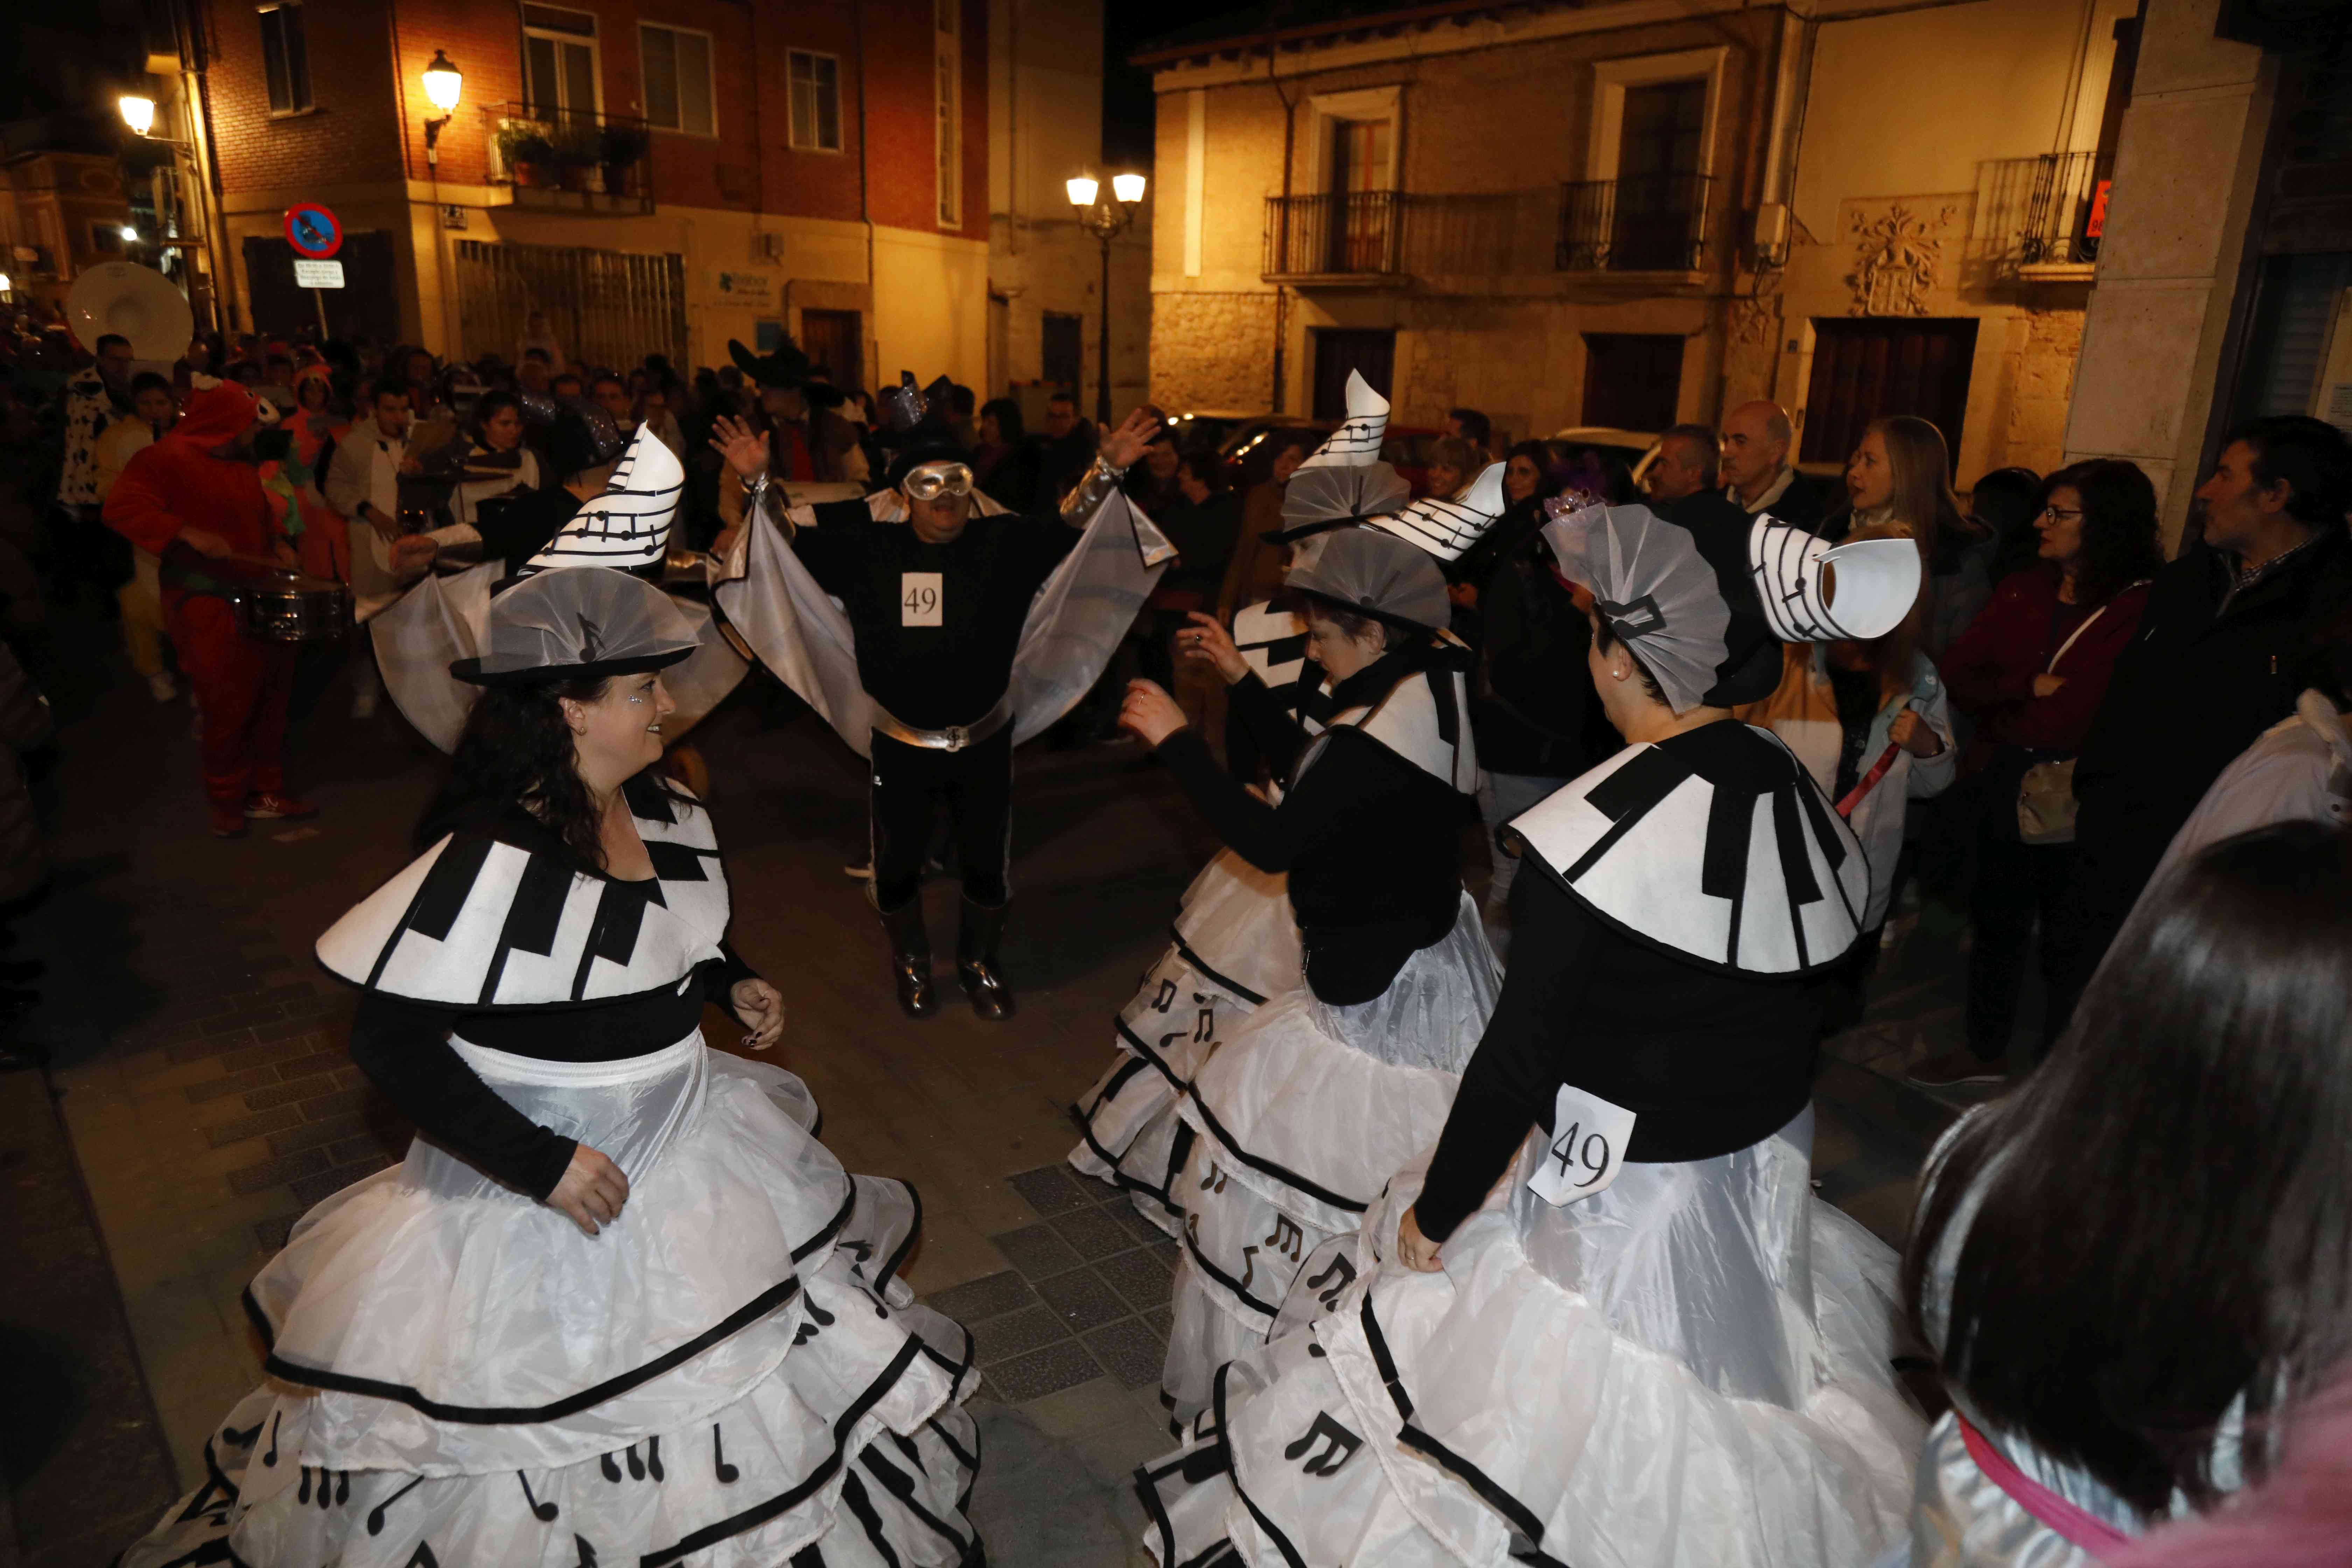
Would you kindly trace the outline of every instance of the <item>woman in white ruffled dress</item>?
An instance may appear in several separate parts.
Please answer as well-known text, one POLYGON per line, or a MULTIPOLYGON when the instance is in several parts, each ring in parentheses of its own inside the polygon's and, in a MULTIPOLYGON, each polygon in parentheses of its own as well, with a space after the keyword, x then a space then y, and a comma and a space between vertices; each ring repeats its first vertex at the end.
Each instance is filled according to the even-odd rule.
MULTIPOLYGON (((1749 574, 1794 567, 1774 593, 1820 608, 1822 544, 1760 552, 1740 537, 1701 539, 1640 509, 1588 507, 1547 530, 1562 571, 1597 601, 1591 678, 1628 747, 1511 824, 1524 845, 1510 975, 1426 1169, 1401 1172, 1356 1237, 1355 1281, 1261 1350, 1222 1368, 1187 1447, 1138 1473, 1160 1562, 1407 1568, 1605 1563, 1622 1568, 1863 1568, 1900 1533, 1921 1422, 1892 1379, 1894 1253, 1810 1192, 1811 1092, 1822 974, 1853 946, 1870 877, 1861 847, 1785 746, 1725 711, 1771 689, 1781 664, 1749 574)), ((1843 635, 1871 635, 1873 585, 1907 607, 1919 577, 1916 549, 1897 564, 1872 543, 1839 553, 1843 635)))
MULTIPOLYGON (((1354 1231, 1391 1173, 1429 1147, 1498 989, 1498 970, 1460 877, 1460 852, 1475 781, 1458 647, 1439 637, 1448 609, 1442 578, 1429 554, 1388 531, 1353 525, 1302 541, 1288 581, 1309 622, 1309 653, 1331 678, 1332 717, 1312 742, 1243 664, 1228 636, 1205 615, 1179 637, 1188 655, 1213 660, 1233 683, 1232 703, 1288 784, 1278 806, 1250 794, 1220 769, 1169 696, 1146 681, 1132 686, 1121 721, 1149 742, 1231 848, 1260 871, 1285 873, 1304 949, 1303 981, 1272 996, 1195 1067, 1178 1105, 1184 1150, 1172 1196, 1183 1211, 1182 1246, 1161 1394, 1182 1420, 1206 1403, 1216 1367, 1264 1340, 1307 1261, 1326 1243, 1354 1231)), ((1337 1289, 1328 1271, 1313 1289, 1337 1289)))
POLYGON ((492 601, 484 653, 452 671, 484 687, 412 862, 320 939, 320 963, 362 990, 351 1043, 355 1061, 421 1131, 403 1163, 336 1193, 305 1215, 247 1293, 269 1375, 206 1439, 207 1480, 122 1557, 127 1568, 219 1561, 270 1568, 680 1563, 704 1568, 978 1568, 983 1551, 961 1510, 976 1461, 970 1337, 914 1300, 897 1275, 919 1218, 909 1187, 846 1173, 815 1138, 816 1107, 792 1074, 708 1048, 698 1027, 707 998, 729 1005, 763 1050, 782 1034, 782 999, 726 945, 729 896, 708 812, 658 773, 669 701, 658 671, 695 650, 698 628, 650 582, 585 561, 657 566, 667 531, 614 496, 538 557, 541 566, 492 601))
MULTIPOLYGON (((1202 1061, 1271 995, 1297 984, 1304 959, 1283 873, 1259 870, 1229 848, 1213 857, 1182 895, 1168 947, 1115 1019, 1114 1061, 1072 1109, 1084 1137, 1067 1157, 1073 1169, 1127 1191, 1136 1209, 1172 1237, 1181 1234, 1183 1214, 1177 1181, 1192 1142, 1177 1113, 1183 1091, 1202 1061)), ((1321 668, 1305 658, 1306 623, 1283 603, 1247 605, 1234 616, 1233 640, 1245 667, 1310 733, 1328 709, 1321 668)))

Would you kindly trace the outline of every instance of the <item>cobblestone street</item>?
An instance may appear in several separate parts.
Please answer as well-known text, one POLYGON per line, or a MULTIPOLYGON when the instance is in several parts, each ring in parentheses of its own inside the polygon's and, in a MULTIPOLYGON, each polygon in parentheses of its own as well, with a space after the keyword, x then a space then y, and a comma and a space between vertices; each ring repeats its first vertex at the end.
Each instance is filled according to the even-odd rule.
MULTIPOLYGON (((241 843, 205 837, 186 710, 94 674, 58 679, 62 736, 56 891, 37 939, 52 973, 37 1025, 55 1052, 53 1119, 26 1077, 7 1083, 11 1221, 41 1286, 5 1311, 11 1333, 37 1323, 66 1384, 51 1430, 21 1434, 15 1522, 27 1564, 100 1563, 201 1472, 204 1435, 258 1374, 258 1347, 239 1300, 249 1277, 309 1204, 398 1158, 408 1134, 344 1055, 352 997, 310 958, 315 934, 406 859, 405 835, 436 780, 438 758, 389 710, 368 724, 350 721, 340 680, 315 693, 297 742, 298 778, 324 811, 312 824, 262 824, 241 843), (76 1171, 94 1226, 73 1212, 76 1171)), ((824 1111, 824 1139, 850 1169, 905 1177, 922 1194, 925 1230, 908 1278, 976 1334, 991 1449, 973 1505, 995 1561, 1012 1565, 1127 1563, 1142 1520, 1123 1482, 1129 1467, 1167 1446, 1156 1387, 1175 1248, 1109 1193, 1061 1166, 1074 1136, 1066 1108, 1108 1059, 1111 1015, 1161 944, 1173 901, 1212 847, 1163 774, 1131 745, 1023 754, 1015 823, 1016 914, 1005 956, 1022 1006, 1011 1026, 982 1026, 957 1002, 920 1026, 892 1007, 861 884, 842 873, 863 843, 862 770, 828 731, 755 681, 698 731, 732 889, 736 946, 783 990, 792 1014, 777 1058, 806 1079, 824 1111)), ((1824 1067, 1815 1174, 1824 1194, 1890 1239, 1903 1225, 1913 1170, 1950 1110, 1878 1071, 1952 1023, 1951 999, 1894 957, 1881 973, 1882 1009, 1824 1067)), ((108 658, 87 626, 62 639, 96 673, 108 658)), ((932 922, 947 931, 954 889, 933 885, 932 922)), ((713 1011, 705 1031, 724 1047, 741 1031, 713 1011)))

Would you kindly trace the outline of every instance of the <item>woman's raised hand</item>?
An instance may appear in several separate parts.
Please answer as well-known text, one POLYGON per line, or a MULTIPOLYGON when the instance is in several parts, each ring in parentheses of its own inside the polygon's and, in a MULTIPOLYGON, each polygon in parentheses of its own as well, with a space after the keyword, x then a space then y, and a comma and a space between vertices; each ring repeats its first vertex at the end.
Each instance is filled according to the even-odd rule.
POLYGON ((757 479, 768 468, 771 437, 766 431, 755 432, 748 421, 723 415, 715 417, 709 445, 722 456, 730 469, 745 483, 757 479))
POLYGON ((569 1166, 545 1203, 567 1215, 588 1236, 598 1236, 601 1226, 615 1221, 629 1194, 629 1181, 620 1168, 597 1150, 583 1142, 578 1144, 569 1166))
POLYGON ((1213 616, 1196 611, 1187 613, 1192 625, 1177 633, 1175 641, 1184 657, 1212 664, 1229 685, 1240 681, 1248 672, 1248 668, 1224 626, 1213 616))

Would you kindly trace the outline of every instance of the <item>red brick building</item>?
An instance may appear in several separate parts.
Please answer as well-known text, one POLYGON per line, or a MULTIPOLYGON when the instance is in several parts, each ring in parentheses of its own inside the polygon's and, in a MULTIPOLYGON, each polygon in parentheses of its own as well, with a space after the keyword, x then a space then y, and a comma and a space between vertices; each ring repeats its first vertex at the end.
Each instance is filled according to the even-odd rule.
POLYGON ((849 7, 730 0, 184 0, 205 39, 205 112, 217 165, 236 323, 288 330, 324 309, 331 326, 467 354, 514 353, 529 311, 540 310, 574 358, 619 363, 659 349, 686 365, 723 362, 726 342, 789 331, 842 378, 870 384, 904 367, 986 384, 989 247, 988 0, 866 0, 849 7), (318 300, 294 284, 283 215, 302 201, 326 204, 344 224, 346 289, 318 300), (424 79, 437 52, 462 74, 461 99, 442 125, 424 79))

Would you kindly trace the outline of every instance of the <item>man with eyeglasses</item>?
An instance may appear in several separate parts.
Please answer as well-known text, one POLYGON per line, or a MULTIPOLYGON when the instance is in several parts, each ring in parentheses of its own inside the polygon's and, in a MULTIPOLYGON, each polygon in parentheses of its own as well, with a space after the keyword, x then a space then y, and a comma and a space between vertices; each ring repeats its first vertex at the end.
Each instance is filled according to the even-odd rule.
MULTIPOLYGON (((761 574, 720 602, 761 655, 852 742, 870 738, 871 898, 889 939, 894 988, 901 1009, 919 1019, 938 1010, 919 885, 938 812, 948 813, 963 893, 957 976, 980 1018, 1009 1018, 1015 1004, 998 959, 1009 900, 1009 836, 1016 655, 1033 637, 1032 613, 1060 616, 1067 601, 1102 623, 1097 635, 1066 639, 1074 667, 1114 646, 1150 588, 1158 534, 1144 529, 1110 556, 1112 592, 1073 591, 1054 605, 1038 605, 1039 591, 1086 536, 1087 528, 1160 427, 1141 410, 1103 437, 1096 458, 1049 516, 1015 516, 976 490, 970 453, 940 416, 912 417, 886 474, 887 488, 863 499, 788 506, 768 479, 766 435, 722 416, 711 439, 745 489, 747 527, 761 512, 788 542, 792 558, 838 606, 854 641, 857 694, 841 691, 849 672, 825 669, 824 637, 807 638, 793 622, 822 622, 824 608, 793 597, 789 573, 761 574), (871 737, 852 732, 862 719, 871 737)), ((1067 692, 1075 700, 1100 671, 1070 668, 1067 692)), ((715 546, 721 558, 740 560, 731 530, 715 546)), ((909 409, 922 407, 909 382, 909 409)))

